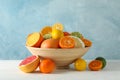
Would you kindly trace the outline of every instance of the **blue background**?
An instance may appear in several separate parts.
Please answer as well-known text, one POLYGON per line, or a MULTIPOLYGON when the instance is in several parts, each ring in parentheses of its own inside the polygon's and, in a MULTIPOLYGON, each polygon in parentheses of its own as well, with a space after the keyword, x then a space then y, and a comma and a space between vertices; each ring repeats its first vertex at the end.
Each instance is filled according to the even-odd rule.
POLYGON ((65 27, 65 31, 69 31, 70 32, 74 31, 78 31, 82 33, 86 38, 90 39, 93 43, 93 45, 90 50, 84 57, 86 59, 93 59, 98 56, 102 56, 106 58, 107 59, 120 59, 120 0, 0 0, 0 59, 22 59, 32 54, 25 48, 25 44, 26 36, 30 33, 35 32, 39 32, 41 28, 47 25, 52 25, 57 22, 63 23, 65 27))

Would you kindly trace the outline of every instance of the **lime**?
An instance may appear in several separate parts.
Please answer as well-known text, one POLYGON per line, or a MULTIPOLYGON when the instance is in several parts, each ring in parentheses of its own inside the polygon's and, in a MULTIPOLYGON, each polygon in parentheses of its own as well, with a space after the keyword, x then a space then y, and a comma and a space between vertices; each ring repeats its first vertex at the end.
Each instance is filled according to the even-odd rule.
POLYGON ((106 62, 105 58, 101 57, 98 57, 94 60, 100 60, 102 63, 103 64, 102 69, 105 67, 107 62, 106 62))
POLYGON ((82 34, 78 32, 73 32, 72 31, 71 36, 75 36, 79 38, 83 38, 82 34))
POLYGON ((43 36, 45 40, 53 37, 52 36, 49 32, 49 34, 46 34, 43 36))
POLYGON ((87 63, 84 59, 78 58, 74 63, 74 65, 75 69, 79 71, 83 71, 86 70, 87 63))

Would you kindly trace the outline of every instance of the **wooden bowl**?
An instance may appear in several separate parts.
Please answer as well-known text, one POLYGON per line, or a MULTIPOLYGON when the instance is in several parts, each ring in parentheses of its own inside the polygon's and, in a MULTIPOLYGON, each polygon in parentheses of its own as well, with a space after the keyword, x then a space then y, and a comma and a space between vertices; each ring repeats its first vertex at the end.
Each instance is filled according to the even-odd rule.
POLYGON ((45 58, 49 58, 53 60, 56 64, 57 68, 67 68, 68 65, 72 63, 78 58, 82 57, 89 49, 90 47, 83 48, 79 48, 67 49, 59 49, 61 48, 56 49, 50 48, 52 49, 48 48, 38 48, 30 47, 26 46, 29 51, 34 55, 38 55, 45 58))

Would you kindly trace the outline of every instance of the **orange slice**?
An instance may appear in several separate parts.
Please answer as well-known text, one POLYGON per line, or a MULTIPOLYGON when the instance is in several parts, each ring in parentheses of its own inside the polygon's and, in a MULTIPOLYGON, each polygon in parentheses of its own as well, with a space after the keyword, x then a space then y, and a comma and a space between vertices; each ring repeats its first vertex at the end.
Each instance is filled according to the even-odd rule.
POLYGON ((60 38, 59 44, 61 48, 74 48, 75 46, 75 42, 73 38, 68 36, 63 36, 65 37, 60 38))
POLYGON ((53 25, 52 28, 53 29, 57 29, 63 31, 63 27, 64 28, 62 24, 61 23, 57 23, 53 25))
POLYGON ((50 34, 51 34, 52 30, 52 27, 50 26, 46 26, 40 31, 41 35, 50 34))
POLYGON ((90 47, 92 44, 93 43, 89 40, 84 38, 82 39, 83 43, 84 41, 85 47, 90 47))
POLYGON ((29 34, 26 41, 26 46, 35 47, 39 47, 42 41, 43 41, 43 37, 40 33, 36 32, 29 34))
POLYGON ((90 70, 95 71, 101 70, 102 68, 102 62, 98 60, 94 60, 90 62, 88 66, 90 70))

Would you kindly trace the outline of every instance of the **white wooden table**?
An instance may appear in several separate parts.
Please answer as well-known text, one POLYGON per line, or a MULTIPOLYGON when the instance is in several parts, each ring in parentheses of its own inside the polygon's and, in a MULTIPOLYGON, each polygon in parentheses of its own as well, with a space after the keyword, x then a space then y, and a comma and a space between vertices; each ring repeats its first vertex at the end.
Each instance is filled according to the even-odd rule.
POLYGON ((19 70, 18 65, 20 62, 20 60, 0 60, 0 80, 120 80, 120 60, 111 60, 110 62, 110 59, 107 63, 106 69, 105 67, 103 70, 99 71, 89 71, 89 69, 88 69, 85 71, 76 71, 73 69, 73 65, 70 66, 70 69, 58 70, 57 70, 54 72, 50 74, 45 74, 41 73, 38 71, 37 71, 34 73, 25 73, 19 70))

